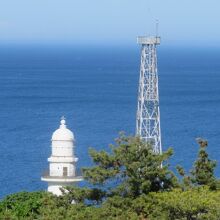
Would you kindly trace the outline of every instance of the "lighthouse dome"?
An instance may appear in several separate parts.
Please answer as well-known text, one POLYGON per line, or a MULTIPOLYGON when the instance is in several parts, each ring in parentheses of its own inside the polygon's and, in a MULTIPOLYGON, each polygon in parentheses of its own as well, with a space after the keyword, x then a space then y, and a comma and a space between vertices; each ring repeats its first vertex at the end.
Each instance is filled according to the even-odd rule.
POLYGON ((61 119, 60 124, 59 130, 58 128, 53 134, 52 137, 52 141, 74 141, 74 136, 72 131, 71 131, 67 128, 65 119, 61 119))

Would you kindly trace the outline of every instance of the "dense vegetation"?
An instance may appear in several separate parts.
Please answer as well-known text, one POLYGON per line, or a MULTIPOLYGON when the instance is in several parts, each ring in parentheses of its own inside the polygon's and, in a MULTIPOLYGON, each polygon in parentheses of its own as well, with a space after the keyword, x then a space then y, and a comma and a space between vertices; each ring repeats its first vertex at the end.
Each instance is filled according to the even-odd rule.
POLYGON ((173 153, 171 148, 159 155, 154 153, 150 144, 142 141, 137 137, 126 137, 122 133, 116 141, 115 145, 111 145, 111 152, 99 151, 90 148, 90 154, 94 164, 94 167, 82 168, 84 179, 88 182, 91 187, 86 188, 72 187, 67 187, 63 192, 63 196, 58 197, 46 192, 23 192, 7 196, 0 203, 0 219, 32 219, 53 220, 74 219, 78 220, 85 219, 97 220, 104 219, 115 219, 122 220, 129 219, 172 220, 176 219, 183 220, 205 219, 214 220, 220 219, 220 196, 219 181, 214 175, 214 170, 216 166, 216 162, 209 159, 206 149, 208 144, 206 140, 198 139, 199 149, 198 157, 188 174, 182 167, 177 166, 178 175, 176 175, 170 170, 168 162, 173 153), (76 204, 72 204, 74 200, 76 204))

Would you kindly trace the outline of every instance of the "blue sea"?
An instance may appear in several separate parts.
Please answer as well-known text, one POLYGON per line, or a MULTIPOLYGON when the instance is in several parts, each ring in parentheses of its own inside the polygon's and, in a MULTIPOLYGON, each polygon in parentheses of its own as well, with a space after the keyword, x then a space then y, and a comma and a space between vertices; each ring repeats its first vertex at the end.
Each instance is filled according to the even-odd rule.
MULTIPOLYGON (((76 153, 79 158, 78 167, 90 166, 91 162, 88 152, 89 147, 99 149, 109 150, 108 145, 114 141, 120 131, 124 131, 128 134, 134 134, 137 98, 140 57, 140 48, 136 45, 132 47, 85 47, 63 46, 15 46, 0 46, 0 165, 1 169, 0 184, 0 198, 8 194, 20 191, 46 190, 47 185, 40 180, 41 175, 48 166, 47 160, 51 151, 51 135, 59 126, 60 117, 65 115, 68 127, 74 132, 76 140, 76 153)), ((211 158, 218 160, 216 175, 220 177, 220 50, 215 49, 189 48, 168 48, 161 46, 158 50, 158 62, 162 144, 164 150, 172 146, 174 150, 174 155, 170 161, 172 169, 179 163, 189 170, 197 154, 198 148, 195 139, 201 136, 209 141, 208 151, 211 158)))

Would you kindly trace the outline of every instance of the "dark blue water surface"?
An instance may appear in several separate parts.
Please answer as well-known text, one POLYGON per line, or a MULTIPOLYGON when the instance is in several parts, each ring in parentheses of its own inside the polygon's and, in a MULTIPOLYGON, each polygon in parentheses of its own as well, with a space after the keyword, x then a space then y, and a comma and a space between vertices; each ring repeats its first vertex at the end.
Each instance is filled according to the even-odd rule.
MULTIPOLYGON (((76 139, 76 153, 79 158, 78 167, 87 166, 91 164, 88 154, 88 149, 91 145, 97 149, 108 149, 108 144, 113 142, 119 131, 123 130, 130 134, 134 134, 140 59, 139 54, 139 48, 103 48, 49 47, 41 47, 1 46, 0 51, 0 165, 1 169, 0 186, 0 196, 24 190, 45 190, 47 185, 40 180, 41 173, 48 167, 47 159, 50 154, 50 140, 53 131, 58 128, 60 117, 65 114, 70 129, 74 131, 76 139)), ((203 137, 208 139, 210 156, 219 161, 220 155, 220 68, 220 50, 192 49, 188 50, 182 49, 168 49, 161 47, 158 51, 158 55, 162 142, 164 151, 170 146, 174 147, 175 154, 171 159, 172 167, 181 163, 186 169, 190 168, 198 150, 195 137, 203 137)), ((220 163, 215 173, 220 177, 220 163)))

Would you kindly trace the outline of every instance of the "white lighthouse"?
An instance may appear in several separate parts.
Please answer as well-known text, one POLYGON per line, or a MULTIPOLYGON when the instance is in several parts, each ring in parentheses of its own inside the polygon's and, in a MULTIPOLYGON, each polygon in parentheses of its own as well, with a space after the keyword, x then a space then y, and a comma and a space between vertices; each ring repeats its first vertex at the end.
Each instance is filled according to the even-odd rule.
POLYGON ((82 176, 77 176, 76 167, 76 163, 79 159, 75 157, 74 150, 74 143, 75 141, 73 133, 68 129, 67 130, 66 122, 64 118, 62 118, 60 123, 60 127, 53 133, 52 138, 52 155, 48 158, 49 166, 49 172, 45 173, 41 178, 42 181, 48 182, 48 191, 58 196, 62 194, 60 188, 65 186, 69 186, 77 182, 82 181, 82 176))

